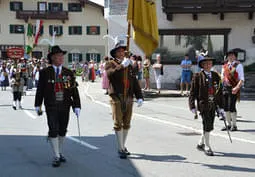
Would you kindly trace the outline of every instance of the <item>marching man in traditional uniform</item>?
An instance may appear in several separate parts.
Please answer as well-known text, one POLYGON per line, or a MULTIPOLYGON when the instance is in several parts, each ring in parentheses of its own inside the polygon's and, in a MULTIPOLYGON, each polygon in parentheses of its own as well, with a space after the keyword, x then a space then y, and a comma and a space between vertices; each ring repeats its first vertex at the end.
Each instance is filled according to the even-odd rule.
POLYGON ((43 100, 46 109, 47 119, 49 131, 48 132, 48 136, 54 152, 54 159, 52 163, 52 167, 56 167, 60 166, 61 162, 66 162, 66 159, 63 155, 62 148, 64 140, 66 135, 69 118, 70 107, 72 107, 78 119, 81 107, 79 94, 76 83, 74 73, 70 70, 63 66, 64 60, 64 54, 66 54, 66 51, 61 50, 59 46, 53 46, 50 53, 48 54, 48 58, 51 65, 48 67, 40 71, 35 100, 35 108, 39 116, 42 113, 41 110, 43 100))
POLYGON ((244 74, 243 67, 237 59, 237 52, 233 50, 231 50, 227 52, 227 63, 223 65, 222 70, 221 76, 223 81, 223 86, 224 104, 224 108, 226 115, 226 120, 229 126, 222 128, 223 131, 227 129, 231 130, 232 131, 237 131, 236 119, 237 119, 236 101, 241 99, 240 98, 240 88, 241 88, 244 81, 244 74))
POLYGON ((204 151, 206 155, 210 156, 214 156, 209 140, 210 136, 210 132, 213 130, 214 126, 215 112, 217 108, 220 114, 224 114, 223 106, 222 102, 223 102, 222 96, 221 79, 219 75, 215 72, 210 70, 212 69, 214 59, 208 57, 204 57, 198 61, 198 66, 204 69, 198 73, 196 73, 193 77, 191 85, 189 100, 189 106, 192 113, 196 114, 197 110, 201 112, 200 113, 202 118, 203 132, 196 149, 204 151), (195 102, 197 99, 197 107, 196 109, 195 102))
POLYGON ((125 58, 125 54, 126 46, 122 46, 118 43, 110 52, 112 59, 106 63, 105 68, 110 83, 108 91, 110 98, 110 102, 112 109, 112 114, 114 123, 114 127, 118 149, 118 154, 121 159, 126 159, 130 153, 125 146, 125 144, 130 126, 131 119, 132 115, 133 101, 133 96, 135 95, 137 102, 138 106, 141 106, 143 102, 143 98, 140 86, 136 77, 134 73, 131 60, 129 58, 125 58))

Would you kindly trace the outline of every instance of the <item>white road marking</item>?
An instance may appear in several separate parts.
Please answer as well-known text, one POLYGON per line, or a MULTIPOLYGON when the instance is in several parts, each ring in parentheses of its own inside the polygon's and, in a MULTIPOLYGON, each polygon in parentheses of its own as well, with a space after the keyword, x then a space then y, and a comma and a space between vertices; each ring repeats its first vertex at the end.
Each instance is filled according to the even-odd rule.
POLYGON ((79 144, 83 146, 94 150, 98 150, 99 148, 86 142, 79 139, 75 138, 71 136, 67 136, 66 138, 79 144))
MULTIPOLYGON (((202 133, 202 130, 187 126, 176 123, 170 121, 162 120, 155 118, 151 117, 136 113, 134 113, 132 114, 138 117, 139 117, 144 120, 148 120, 156 122, 173 126, 185 129, 191 130, 198 133, 202 133)), ((89 87, 89 85, 86 90, 86 95, 94 102, 98 104, 106 107, 110 107, 110 105, 96 100, 87 92, 89 87)), ((255 141, 245 139, 231 136, 232 140, 234 140, 247 143, 255 144, 255 141)), ((211 133, 211 135, 221 137, 227 139, 229 139, 230 138, 226 135, 224 135, 217 133, 211 133)), ((177 108, 179 107, 173 106, 170 107, 177 108)), ((184 108, 180 108, 178 109, 182 109, 184 108)))
MULTIPOLYGON (((93 150, 95 150, 99 149, 99 148, 86 142, 76 138, 69 136, 66 137, 66 138, 79 144, 85 147, 89 148, 93 150)), ((23 110, 27 115, 33 119, 36 119, 37 117, 33 115, 30 111, 26 110, 23 110)))
POLYGON ((26 110, 23 110, 27 115, 33 119, 36 119, 37 117, 33 115, 30 111, 26 110))

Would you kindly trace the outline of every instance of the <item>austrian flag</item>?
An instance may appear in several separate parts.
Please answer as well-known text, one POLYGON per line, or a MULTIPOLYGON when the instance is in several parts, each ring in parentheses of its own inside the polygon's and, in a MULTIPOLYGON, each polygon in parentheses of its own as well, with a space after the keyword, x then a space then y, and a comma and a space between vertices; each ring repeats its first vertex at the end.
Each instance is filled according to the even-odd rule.
POLYGON ((38 44, 38 40, 40 36, 41 31, 43 23, 43 20, 36 20, 36 28, 35 37, 34 46, 36 46, 38 44))

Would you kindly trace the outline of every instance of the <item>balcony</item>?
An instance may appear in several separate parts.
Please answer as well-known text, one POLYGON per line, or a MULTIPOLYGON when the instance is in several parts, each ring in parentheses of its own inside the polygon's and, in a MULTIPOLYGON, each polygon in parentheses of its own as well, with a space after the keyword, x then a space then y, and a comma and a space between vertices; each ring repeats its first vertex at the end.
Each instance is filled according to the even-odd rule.
POLYGON ((68 11, 47 11, 29 10, 24 10, 22 11, 16 11, 16 19, 22 19, 26 21, 27 23, 29 18, 32 19, 39 19, 56 20, 61 20, 64 24, 65 20, 68 20, 68 11))
POLYGON ((248 18, 251 19, 253 18, 253 14, 255 11, 255 1, 253 0, 162 0, 163 12, 165 12, 167 16, 168 20, 172 21, 172 15, 175 14, 193 14, 193 19, 196 20, 198 12, 199 13, 205 13, 220 14, 220 19, 223 20, 224 18, 224 13, 242 13, 247 12, 248 14, 248 18))

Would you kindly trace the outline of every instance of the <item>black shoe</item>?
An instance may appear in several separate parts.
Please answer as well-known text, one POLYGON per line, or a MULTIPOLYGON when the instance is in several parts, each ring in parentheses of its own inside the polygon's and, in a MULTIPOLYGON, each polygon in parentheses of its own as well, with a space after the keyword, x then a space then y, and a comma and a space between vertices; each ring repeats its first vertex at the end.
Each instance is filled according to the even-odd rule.
POLYGON ((206 150, 204 150, 205 154, 208 156, 214 156, 214 154, 212 150, 210 149, 206 150))
POLYGON ((56 156, 52 162, 52 166, 55 167, 59 167, 61 163, 60 160, 61 159, 57 157, 56 156))
POLYGON ((126 154, 127 155, 131 155, 131 154, 127 149, 126 147, 124 150, 124 151, 126 154))
POLYGON ((205 145, 206 144, 200 144, 202 145, 198 144, 197 147, 198 150, 200 151, 204 151, 205 145))
POLYGON ((118 151, 119 157, 121 159, 126 159, 127 157, 127 153, 126 155, 125 151, 121 150, 122 151, 118 151))
POLYGON ((233 131, 237 131, 237 126, 233 126, 233 128, 232 126, 230 130, 233 131))
POLYGON ((224 127, 220 130, 223 131, 230 130, 231 128, 231 126, 229 125, 226 127, 224 127))
POLYGON ((16 106, 12 106, 13 109, 16 110, 16 106))
POLYGON ((64 162, 65 163, 66 162, 66 158, 61 154, 60 155, 60 159, 59 157, 60 162, 64 162))

